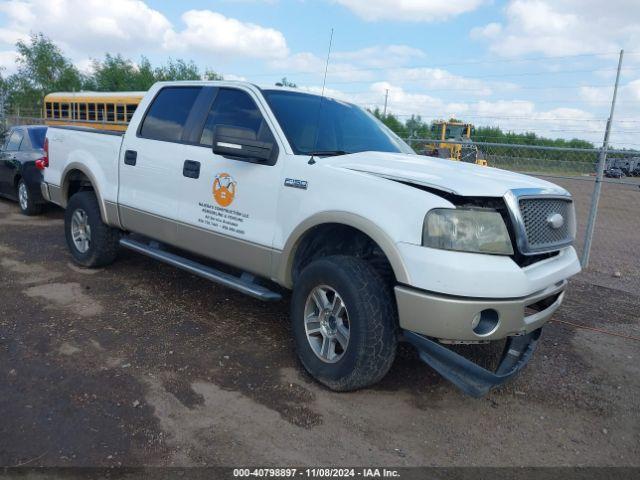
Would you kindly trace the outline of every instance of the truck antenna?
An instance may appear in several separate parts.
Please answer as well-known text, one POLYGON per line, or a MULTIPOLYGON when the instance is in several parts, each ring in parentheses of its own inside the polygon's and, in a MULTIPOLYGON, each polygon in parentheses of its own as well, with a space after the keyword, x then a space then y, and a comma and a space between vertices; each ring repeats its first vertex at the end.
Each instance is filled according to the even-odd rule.
POLYGON ((326 82, 327 78, 330 59, 332 48, 334 32, 333 27, 331 30, 328 51, 326 61, 320 101, 318 108, 317 119, 317 124, 316 133, 312 155, 309 161, 311 165, 315 164, 314 156, 313 154, 317 149, 319 139, 322 109, 325 93, 326 82))

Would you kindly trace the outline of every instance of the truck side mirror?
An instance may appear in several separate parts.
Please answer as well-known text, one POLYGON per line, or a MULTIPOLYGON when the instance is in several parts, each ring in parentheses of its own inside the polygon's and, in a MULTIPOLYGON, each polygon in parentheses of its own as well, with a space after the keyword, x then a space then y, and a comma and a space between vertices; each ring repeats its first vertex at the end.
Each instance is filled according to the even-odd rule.
POLYGON ((255 140, 255 134, 252 130, 240 127, 222 126, 216 126, 213 135, 213 144, 212 149, 214 153, 228 157, 235 158, 239 160, 260 162, 261 163, 271 161, 274 149, 274 143, 255 140))

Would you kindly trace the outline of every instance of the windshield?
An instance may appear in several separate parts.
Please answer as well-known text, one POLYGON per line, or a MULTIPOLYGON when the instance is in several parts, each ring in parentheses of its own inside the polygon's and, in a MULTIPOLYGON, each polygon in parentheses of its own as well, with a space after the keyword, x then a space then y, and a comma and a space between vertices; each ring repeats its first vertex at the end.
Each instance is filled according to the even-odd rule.
POLYGON ((410 147, 372 115, 355 105, 306 93, 274 90, 268 90, 263 93, 283 130, 291 146, 296 154, 311 154, 315 152, 354 153, 368 151, 403 153, 414 153, 410 147))
POLYGON ((461 139, 466 136, 466 132, 467 128, 466 125, 448 125, 446 131, 446 139, 461 139))

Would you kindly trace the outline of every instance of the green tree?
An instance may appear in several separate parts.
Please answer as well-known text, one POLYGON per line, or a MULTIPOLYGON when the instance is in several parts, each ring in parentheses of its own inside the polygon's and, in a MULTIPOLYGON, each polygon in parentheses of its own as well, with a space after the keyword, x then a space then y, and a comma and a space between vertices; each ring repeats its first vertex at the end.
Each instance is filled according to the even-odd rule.
POLYGON ((124 58, 119 54, 114 56, 106 54, 104 60, 100 61, 96 60, 93 61, 93 74, 89 85, 84 86, 93 88, 86 88, 100 91, 131 91, 140 88, 138 84, 138 71, 132 61, 124 58))
POLYGON ((201 80, 202 77, 196 64, 192 61, 188 62, 184 60, 180 59, 175 60, 169 59, 168 63, 155 69, 154 74, 156 81, 168 81, 191 80, 201 80))
POLYGON ((298 88, 297 84, 288 80, 286 77, 283 77, 281 81, 276 83, 276 86, 292 88, 298 88))
POLYGON ((26 114, 38 114, 41 110, 44 96, 48 93, 54 91, 75 91, 80 90, 83 84, 83 77, 72 63, 52 41, 41 33, 31 35, 29 41, 18 41, 16 45, 18 56, 16 62, 18 71, 7 79, 8 102, 13 110, 19 109, 26 114))
POLYGON ((19 41, 16 45, 18 56, 16 62, 18 72, 5 78, 0 71, 0 91, 5 93, 6 104, 11 112, 19 112, 23 115, 40 115, 45 94, 57 91, 75 91, 86 90, 109 91, 146 91, 157 81, 196 80, 222 80, 223 76, 209 68, 202 74, 194 62, 181 59, 171 59, 164 65, 154 67, 144 55, 137 64, 119 54, 107 53, 102 60, 92 60, 93 72, 88 75, 83 75, 53 42, 43 34, 33 34, 28 41, 19 41))
POLYGON ((405 126, 409 137, 415 138, 419 138, 424 139, 434 137, 432 132, 429 124, 423 121, 421 117, 413 115, 405 122, 405 126))
POLYGON ((371 113, 383 123, 390 129, 399 136, 404 137, 410 136, 407 127, 404 123, 391 113, 383 114, 377 106, 371 113))
POLYGON ((215 81, 224 80, 224 76, 210 69, 206 69, 204 75, 203 74, 204 80, 215 81))
POLYGON ((181 59, 171 60, 165 65, 159 66, 154 68, 146 57, 142 57, 138 65, 120 55, 106 54, 102 61, 93 60, 93 75, 85 85, 85 89, 93 89, 99 91, 146 91, 157 81, 194 80, 223 80, 222 76, 209 68, 202 76, 196 64, 181 59))

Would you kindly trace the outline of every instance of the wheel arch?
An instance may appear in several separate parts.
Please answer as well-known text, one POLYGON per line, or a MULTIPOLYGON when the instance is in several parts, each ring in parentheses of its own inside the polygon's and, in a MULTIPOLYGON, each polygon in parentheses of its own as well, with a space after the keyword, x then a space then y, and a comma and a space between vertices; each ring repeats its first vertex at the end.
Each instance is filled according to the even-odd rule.
POLYGON ((108 218, 106 208, 99 190, 97 186, 97 181, 91 172, 83 165, 77 162, 73 162, 67 165, 62 175, 63 179, 61 189, 61 207, 66 208, 72 195, 79 191, 88 190, 92 190, 95 194, 99 204, 102 221, 106 223, 108 218), (82 183, 87 181, 88 185, 82 183), (76 182, 80 182, 79 186, 76 182))
POLYGON ((20 181, 23 177, 22 172, 23 171, 19 170, 15 172, 13 179, 13 188, 16 190, 20 181))
POLYGON ((396 281, 402 283, 409 283, 408 272, 394 242, 384 230, 373 222, 359 215, 347 212, 336 211, 319 213, 307 219, 296 227, 289 237, 281 254, 280 260, 276 265, 276 279, 285 287, 292 288, 295 280, 296 261, 300 251, 300 247, 322 228, 337 226, 347 228, 366 236, 383 253, 391 268, 396 281))

